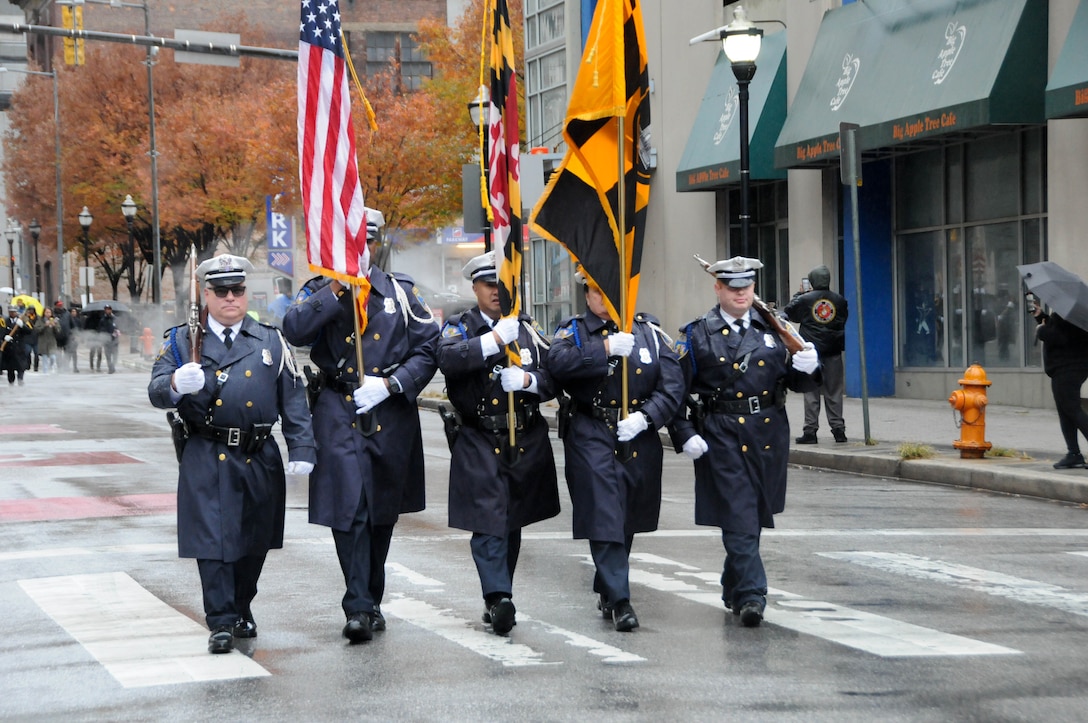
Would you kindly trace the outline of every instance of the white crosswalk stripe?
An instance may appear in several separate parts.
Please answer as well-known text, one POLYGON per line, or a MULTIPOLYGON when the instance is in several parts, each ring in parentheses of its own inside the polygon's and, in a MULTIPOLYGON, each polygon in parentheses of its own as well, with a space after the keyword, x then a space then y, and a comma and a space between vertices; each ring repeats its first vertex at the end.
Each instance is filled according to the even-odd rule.
POLYGON ((1072 592, 1059 586, 981 569, 908 554, 883 552, 827 552, 818 554, 824 557, 845 561, 888 572, 923 580, 941 582, 978 592, 1009 599, 1026 604, 1040 605, 1083 616, 1088 616, 1088 594, 1072 592))
POLYGON ((210 655, 207 650, 208 631, 205 627, 165 604, 123 572, 105 573, 19 580, 19 585, 36 603, 87 650, 125 688, 267 676, 271 674, 251 659, 235 651, 230 654, 210 655))
MULTIPOLYGON (((948 656, 1014 654, 1019 651, 919 626, 821 601, 810 600, 782 590, 768 589, 766 624, 776 625, 884 657, 948 656)), ((720 589, 706 590, 708 585, 719 585, 719 573, 696 572, 688 565, 656 556, 632 554, 631 558, 644 564, 667 565, 683 571, 675 577, 632 566, 630 581, 661 591, 674 594, 688 600, 724 610, 720 589), (696 584, 688 582, 680 577, 691 578, 696 584)))

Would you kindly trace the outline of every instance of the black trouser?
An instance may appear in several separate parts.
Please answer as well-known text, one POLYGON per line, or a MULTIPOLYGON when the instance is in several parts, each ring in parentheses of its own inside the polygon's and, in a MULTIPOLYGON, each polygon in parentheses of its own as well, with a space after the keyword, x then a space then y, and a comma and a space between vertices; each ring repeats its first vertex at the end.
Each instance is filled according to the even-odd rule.
POLYGON ((1069 454, 1080 454, 1078 432, 1088 438, 1088 414, 1084 410, 1081 403, 1081 388, 1088 375, 1083 370, 1060 370, 1051 377, 1052 390, 1058 414, 1060 428, 1069 454))
POLYGON ((633 535, 627 535, 624 543, 590 540, 590 550, 595 566, 593 589, 597 594, 603 594, 610 604, 630 599, 629 572, 629 556, 633 542, 633 535))
POLYGON ((385 579, 384 565, 389 551, 394 525, 372 525, 365 491, 360 496, 360 502, 349 531, 332 530, 338 557, 345 580, 346 590, 342 600, 342 606, 346 616, 362 612, 374 612, 375 607, 379 606, 384 595, 385 579))
POLYGON ((203 598, 207 626, 213 631, 220 627, 231 626, 240 619, 252 620, 251 603, 257 593, 257 582, 266 558, 266 554, 247 556, 230 563, 217 560, 197 559, 203 591, 203 598))
POLYGON ((483 597, 486 601, 491 596, 512 596, 512 581, 520 551, 522 531, 518 529, 507 533, 506 537, 500 537, 478 533, 473 533, 470 544, 472 555, 480 579, 483 597))

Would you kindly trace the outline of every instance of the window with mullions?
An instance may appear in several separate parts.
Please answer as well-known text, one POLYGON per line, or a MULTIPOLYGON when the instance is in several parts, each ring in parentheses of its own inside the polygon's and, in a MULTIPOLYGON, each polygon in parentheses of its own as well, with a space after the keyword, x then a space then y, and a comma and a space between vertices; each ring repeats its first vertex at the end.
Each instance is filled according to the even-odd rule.
POLYGON ((1017 265, 1043 260, 1045 249, 1045 128, 1034 128, 895 158, 897 325, 899 365, 912 367, 963 368, 973 363, 997 369, 1040 365, 1040 353, 1034 342, 1034 323, 1027 317, 1017 265))
POLYGON ((389 72, 391 62, 400 63, 400 82, 402 90, 418 90, 426 79, 432 77, 433 69, 410 32, 373 31, 365 33, 366 53, 365 73, 369 79, 389 72))
MULTIPOLYGON (((757 292, 763 300, 784 306, 792 296, 788 283, 789 273, 787 199, 788 185, 784 180, 757 184, 750 188, 749 231, 755 256, 764 264, 758 276, 757 292)), ((740 186, 728 189, 730 255, 741 255, 740 198, 740 186)))

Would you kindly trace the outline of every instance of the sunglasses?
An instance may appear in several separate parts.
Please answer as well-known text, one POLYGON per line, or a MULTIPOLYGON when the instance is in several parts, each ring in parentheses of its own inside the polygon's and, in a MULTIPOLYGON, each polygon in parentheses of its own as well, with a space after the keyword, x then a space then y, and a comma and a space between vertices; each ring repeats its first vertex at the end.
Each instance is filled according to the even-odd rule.
POLYGON ((243 285, 234 285, 236 286, 224 287, 211 287, 216 297, 222 299, 227 297, 228 293, 232 293, 234 297, 239 298, 244 296, 247 288, 243 285))

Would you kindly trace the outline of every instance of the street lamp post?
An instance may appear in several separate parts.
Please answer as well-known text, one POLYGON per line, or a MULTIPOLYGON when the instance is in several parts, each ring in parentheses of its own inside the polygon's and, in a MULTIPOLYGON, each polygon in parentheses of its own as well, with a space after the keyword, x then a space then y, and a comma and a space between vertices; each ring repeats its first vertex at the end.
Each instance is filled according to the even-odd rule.
MULTIPOLYGON (((33 218, 29 226, 29 230, 34 244, 34 258, 35 286, 34 291, 40 296, 42 295, 41 282, 41 273, 39 261, 38 242, 41 231, 41 227, 36 218, 33 218)), ((39 298, 39 300, 44 302, 45 298, 39 298)))
POLYGON ((11 288, 14 292, 18 290, 16 283, 16 276, 14 258, 14 243, 16 236, 16 230, 13 219, 9 219, 8 226, 6 230, 6 236, 9 246, 9 263, 11 288))
POLYGON ((129 193, 121 204, 121 208, 127 225, 128 233, 129 279, 129 284, 130 300, 135 302, 137 299, 137 290, 135 272, 135 250, 133 226, 134 218, 137 210, 137 206, 129 193))
MULTIPOLYGON (((46 76, 52 79, 53 100, 55 156, 56 229, 57 237, 57 295, 60 296, 62 290, 63 268, 64 263, 63 218, 62 167, 61 134, 59 108, 59 98, 58 79, 56 71, 47 72, 10 68, 0 66, 0 72, 12 72, 29 75, 46 76)), ((35 244, 35 263, 37 268, 37 244, 35 244)), ((38 291, 41 292, 40 276, 38 276, 38 291)))
POLYGON ((83 272, 84 278, 84 287, 85 293, 84 304, 90 303, 90 278, 89 255, 89 229, 93 221, 93 217, 87 206, 84 206, 78 217, 83 233, 84 268, 83 272))
POLYGON ((750 230, 750 188, 749 129, 748 119, 749 85, 756 71, 755 61, 759 53, 763 32, 749 21, 743 8, 739 6, 734 9, 734 20, 719 32, 724 51, 731 64, 735 77, 738 82, 741 186, 740 210, 741 234, 741 255, 752 257, 756 255, 751 247, 750 230))
POLYGON ((482 183, 485 190, 481 192, 481 204, 483 208, 483 220, 482 224, 485 252, 491 251, 491 224, 488 218, 488 207, 489 203, 488 194, 488 160, 489 138, 488 128, 490 121, 491 106, 489 89, 482 84, 476 97, 468 103, 468 109, 471 121, 479 134, 482 125, 484 135, 482 152, 482 183))

